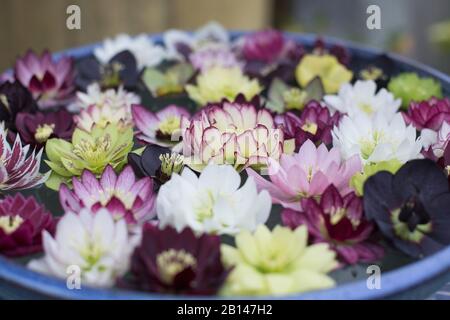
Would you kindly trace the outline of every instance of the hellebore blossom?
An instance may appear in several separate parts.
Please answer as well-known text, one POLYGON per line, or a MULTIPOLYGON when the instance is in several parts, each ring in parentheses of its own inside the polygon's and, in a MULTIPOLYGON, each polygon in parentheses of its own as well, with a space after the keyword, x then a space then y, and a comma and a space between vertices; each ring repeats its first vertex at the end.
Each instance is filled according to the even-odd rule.
POLYGON ((205 168, 198 178, 192 170, 186 168, 180 174, 173 174, 170 180, 161 186, 156 201, 156 209, 161 228, 170 225, 180 231, 185 227, 189 227, 196 232, 204 232, 218 234, 235 234, 244 229, 253 230, 260 224, 264 224, 268 219, 271 208, 271 200, 267 191, 258 192, 253 178, 249 178, 240 189, 241 177, 231 166, 210 164, 205 168))
POLYGON ((189 54, 189 60, 193 67, 201 72, 205 72, 209 69, 216 67, 229 68, 233 68, 237 67, 242 68, 242 63, 237 59, 236 54, 232 52, 229 48, 222 46, 210 46, 189 54))
POLYGON ((182 118, 189 119, 190 115, 188 111, 181 107, 174 105, 170 105, 155 113, 148 110, 145 107, 137 105, 132 105, 132 118, 138 130, 136 134, 137 139, 147 144, 155 144, 166 147, 173 146, 178 143, 181 135, 181 128, 182 118))
POLYGON ((28 113, 32 113, 36 111, 37 107, 35 102, 30 92, 20 82, 17 81, 13 82, 6 82, 0 85, 0 122, 4 122, 7 129, 16 131, 15 123, 16 117, 18 113, 23 112, 28 113))
POLYGON ((406 109, 412 101, 419 102, 429 99, 433 97, 438 98, 442 98, 442 89, 440 83, 432 78, 420 78, 415 72, 404 72, 392 78, 391 79, 388 84, 388 89, 396 98, 400 98, 402 101, 402 107, 406 109))
POLYGON ((225 266, 233 268, 220 293, 226 296, 267 295, 276 295, 289 294, 321 289, 330 288, 335 284, 333 279, 326 274, 338 266, 333 250, 329 249, 327 244, 316 244, 309 246, 307 242, 308 233, 306 226, 301 226, 294 230, 277 225, 272 232, 264 225, 260 225, 253 234, 248 231, 243 231, 236 236, 236 248, 228 245, 222 245, 222 255, 225 266))
POLYGON ((326 93, 330 94, 338 92, 342 84, 349 82, 353 76, 352 72, 345 67, 344 65, 340 64, 336 57, 327 54, 325 55, 318 55, 308 54, 303 57, 297 67, 295 73, 298 84, 303 87, 306 87, 310 81, 317 77, 319 77, 323 84, 326 93))
POLYGON ((44 51, 40 57, 30 50, 22 57, 17 60, 14 69, 16 79, 22 83, 32 94, 37 101, 39 108, 43 110, 59 106, 64 106, 70 103, 73 98, 75 87, 74 83, 75 75, 75 71, 72 58, 68 57, 63 57, 57 61, 54 61, 51 55, 48 51, 44 51))
POLYGON ((81 110, 86 109, 93 105, 94 105, 100 108, 109 105, 113 110, 126 108, 125 109, 129 111, 131 109, 131 105, 140 103, 140 97, 132 92, 127 92, 121 85, 117 90, 113 89, 102 91, 99 84, 93 83, 87 87, 87 92, 85 93, 80 91, 76 93, 76 100, 72 104, 68 106, 68 109, 73 112, 78 112, 81 110))
POLYGON ((135 250, 131 260, 131 276, 118 284, 130 289, 153 292, 195 295, 213 295, 218 291, 228 274, 228 270, 222 265, 220 246, 220 236, 204 234, 196 236, 192 230, 187 228, 180 232, 171 227, 167 227, 161 230, 156 225, 144 224, 141 244, 135 250))
POLYGON ((251 100, 255 96, 259 94, 263 89, 256 79, 251 79, 243 74, 240 68, 236 67, 231 68, 217 67, 213 67, 198 75, 196 81, 196 85, 187 84, 185 88, 190 98, 202 106, 208 103, 220 102, 224 99, 233 100, 240 94, 243 94, 247 100, 251 100))
POLYGON ((331 184, 335 185, 342 194, 346 194, 352 191, 349 184, 349 180, 353 175, 361 170, 361 162, 357 156, 350 157, 347 161, 342 160, 338 148, 333 148, 328 151, 327 147, 322 143, 318 148, 308 139, 300 148, 298 153, 291 155, 282 155, 279 161, 269 161, 268 170, 268 176, 271 181, 267 180, 251 169, 247 169, 248 176, 254 177, 259 190, 267 190, 270 194, 272 198, 272 202, 280 204, 284 207, 293 209, 297 211, 301 209, 300 200, 303 198, 321 196, 328 186, 331 184))
POLYGON ((110 105, 107 104, 102 107, 96 105, 92 105, 86 109, 81 111, 80 114, 74 116, 73 118, 78 128, 79 128, 87 132, 89 132, 96 126, 100 128, 105 128, 108 124, 112 124, 116 125, 120 127, 132 127, 132 123, 131 114, 125 107, 113 109, 110 105))
POLYGON ((380 172, 368 179, 364 186, 364 207, 367 218, 375 221, 383 235, 392 242, 395 247, 407 254, 416 258, 432 254, 450 244, 450 235, 449 231, 450 225, 450 191, 447 177, 433 161, 426 159, 408 161, 395 175, 388 172, 380 172))
POLYGON ((274 62, 278 58, 279 58, 283 51, 285 43, 285 40, 282 33, 276 30, 268 29, 270 30, 265 30, 256 32, 248 35, 244 37, 244 42, 242 51, 245 59, 248 60, 255 60, 262 61, 266 63, 270 63, 274 62))
POLYGON ((353 85, 348 83, 344 84, 340 87, 338 95, 328 95, 324 97, 324 100, 327 104, 332 112, 338 111, 343 114, 347 114, 352 117, 356 114, 361 112, 371 116, 375 113, 379 112, 384 114, 388 117, 392 117, 398 110, 401 104, 401 99, 395 99, 393 95, 385 89, 383 88, 376 93, 377 87, 374 81, 363 81, 359 80, 353 85))
POLYGON ((359 156, 364 164, 369 163, 374 163, 382 161, 397 160, 403 163, 411 159, 416 159, 421 157, 420 153, 422 148, 422 143, 421 139, 416 137, 417 134, 415 128, 411 125, 407 126, 401 114, 399 112, 389 119, 382 113, 377 113, 371 118, 365 114, 360 113, 352 117, 344 116, 340 122, 339 127, 335 127, 332 132, 333 138, 333 146, 338 147, 341 151, 342 157, 346 159, 355 155, 359 156))
POLYGON ((363 215, 363 204, 361 198, 359 198, 352 192, 342 197, 334 185, 330 185, 324 192, 319 201, 313 198, 302 199, 302 212, 298 212, 290 209, 284 209, 282 213, 283 224, 293 229, 301 225, 306 225, 309 233, 313 238, 313 243, 328 243, 332 249, 336 252, 341 261, 347 264, 355 264, 360 261, 365 262, 372 262, 378 260, 383 257, 384 251, 382 247, 368 240, 374 229, 374 225, 366 220, 363 215))
POLYGON ((72 191, 64 184, 60 186, 59 193, 60 203, 65 211, 78 212, 85 207, 89 209, 95 213, 105 207, 115 220, 123 219, 129 224, 135 224, 151 219, 155 214, 154 210, 155 198, 152 179, 148 177, 143 178, 136 181, 132 168, 128 166, 117 176, 112 167, 108 165, 98 180, 94 174, 87 170, 83 172, 80 179, 74 177, 72 180, 73 189, 72 191))
POLYGON ((44 229, 53 234, 56 223, 51 214, 31 196, 26 198, 19 193, 12 196, 7 196, 0 200, 0 254, 10 257, 15 257, 33 254, 42 250, 42 241, 41 234, 44 229))
POLYGON ((441 127, 444 122, 450 123, 450 98, 440 99, 432 98, 427 101, 417 102, 411 102, 409 107, 407 111, 403 115, 407 124, 412 123, 417 130, 429 129, 434 131, 438 131, 441 127))
POLYGON ((80 213, 76 214, 71 212, 66 213, 60 220, 57 226, 55 236, 51 236, 48 232, 44 231, 42 236, 45 255, 42 259, 32 260, 27 267, 38 272, 58 277, 63 279, 67 279, 67 271, 70 266, 76 266, 80 268, 81 284, 98 287, 109 287, 113 286, 117 278, 123 276, 129 267, 129 260, 134 248, 139 241, 138 236, 129 236, 126 224, 124 220, 115 221, 106 209, 101 209, 95 214, 84 208, 80 213))
POLYGON ((19 113, 16 118, 15 125, 20 136, 23 142, 35 146, 40 146, 45 145, 46 141, 51 138, 60 138, 66 140, 70 140, 75 127, 75 124, 73 120, 72 114, 63 109, 54 112, 44 113, 39 112, 34 114, 28 113, 19 113))
POLYGON ((29 154, 30 145, 23 146, 19 135, 17 135, 12 147, 7 140, 7 133, 4 127, 4 123, 0 123, 0 191, 9 190, 19 190, 33 188, 43 183, 48 179, 50 172, 43 174, 39 173, 43 148, 36 155, 34 150, 29 154))
POLYGON ((165 49, 160 45, 155 45, 148 35, 142 34, 135 37, 131 37, 126 34, 120 34, 113 38, 108 38, 104 40, 102 46, 94 49, 94 54, 98 61, 99 61, 103 64, 107 64, 116 54, 128 50, 133 54, 136 60, 138 69, 142 69, 145 67, 151 67, 159 65, 167 56, 165 49))
POLYGON ((332 142, 332 137, 331 133, 334 126, 337 126, 341 115, 338 111, 331 115, 329 110, 316 101, 311 101, 310 100, 298 117, 294 112, 287 112, 281 115, 275 116, 275 122, 280 125, 284 133, 286 139, 294 138, 297 151, 305 141, 310 140, 317 145, 323 143, 329 146, 332 142))
POLYGON ((94 126, 90 133, 84 131, 78 128, 74 131, 71 142, 60 139, 49 139, 46 144, 45 151, 49 160, 45 161, 52 170, 52 174, 46 185, 49 189, 57 190, 62 182, 68 183, 73 176, 81 176, 82 172, 86 169, 90 171, 95 175, 99 175, 103 172, 107 165, 111 165, 115 170, 120 170, 125 164, 127 159, 127 155, 131 150, 133 146, 133 131, 131 127, 120 127, 114 124, 110 124, 103 128, 94 126))

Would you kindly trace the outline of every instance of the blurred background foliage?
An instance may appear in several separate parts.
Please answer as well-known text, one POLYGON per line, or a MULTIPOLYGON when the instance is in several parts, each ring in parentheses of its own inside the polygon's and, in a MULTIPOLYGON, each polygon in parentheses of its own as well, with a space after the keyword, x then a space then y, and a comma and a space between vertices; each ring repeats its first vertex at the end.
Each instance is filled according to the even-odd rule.
POLYGON ((406 55, 448 73, 450 68, 450 0, 341 0, 337 1, 321 0, 0 0, 0 38, 2 45, 0 51, 0 71, 12 65, 17 55, 23 54, 29 47, 39 51, 48 48, 54 51, 99 41, 105 37, 124 32, 132 34, 160 32, 170 28, 194 29, 211 20, 216 20, 231 29, 250 30, 272 27, 299 32, 310 32, 342 38, 406 55), (66 9, 69 4, 78 4, 81 9, 81 30, 67 30, 65 22, 67 17, 66 9), (373 3, 381 7, 381 30, 370 30, 366 29, 367 7, 373 3))

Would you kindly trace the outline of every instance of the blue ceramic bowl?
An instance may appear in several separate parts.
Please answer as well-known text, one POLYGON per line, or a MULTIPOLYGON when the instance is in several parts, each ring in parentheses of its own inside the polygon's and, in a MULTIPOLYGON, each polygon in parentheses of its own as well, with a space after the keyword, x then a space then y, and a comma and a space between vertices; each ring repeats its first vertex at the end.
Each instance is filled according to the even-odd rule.
MULTIPOLYGON (((368 289, 365 265, 346 269, 335 274, 339 285, 332 289, 292 295, 276 298, 290 299, 423 299, 439 289, 450 280, 450 246, 433 255, 418 261, 408 260, 397 251, 390 252, 381 268, 381 289, 368 289), (357 277, 349 275, 359 273, 357 277)), ((74 299, 189 299, 190 297, 124 291, 115 289, 102 289, 83 287, 79 290, 71 290, 67 288, 65 281, 30 271, 19 263, 0 257, 0 297, 8 299, 63 298, 74 299)), ((450 96, 450 80, 449 76, 424 65, 393 54, 386 54, 393 62, 393 73, 408 71, 413 71, 423 76, 430 76, 441 82, 445 96, 450 96)), ((352 55, 352 61, 362 63, 372 61, 385 53, 374 49, 364 48, 354 44, 329 38, 325 38, 327 44, 340 44, 349 49, 352 55)), ((97 45, 90 45, 59 53, 76 57, 81 57, 90 54, 97 45)), ((287 36, 307 46, 312 46, 316 38, 316 35, 287 34, 287 36)), ((161 42, 161 35, 155 35, 151 38, 157 42, 161 42)), ((236 37, 243 33, 233 32, 231 36, 236 37)), ((275 297, 268 296, 260 298, 267 299, 274 299, 275 297)))

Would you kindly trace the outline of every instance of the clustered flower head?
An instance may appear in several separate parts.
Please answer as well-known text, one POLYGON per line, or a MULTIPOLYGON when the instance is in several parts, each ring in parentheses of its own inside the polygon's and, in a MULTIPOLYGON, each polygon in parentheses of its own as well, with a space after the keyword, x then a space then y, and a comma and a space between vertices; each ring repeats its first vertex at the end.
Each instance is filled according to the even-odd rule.
POLYGON ((65 280, 74 273, 82 286, 142 291, 146 294, 242 297, 288 295, 331 288, 364 264, 388 264, 392 256, 407 254, 414 260, 436 253, 450 244, 450 102, 443 80, 412 72, 400 73, 396 60, 385 53, 372 58, 319 38, 310 45, 271 28, 243 35, 229 34, 223 26, 213 22, 195 31, 168 30, 158 42, 146 35, 116 35, 81 57, 52 56, 47 50, 40 56, 30 50, 16 61, 14 68, 0 75, 0 254, 28 265, 29 269, 65 280))

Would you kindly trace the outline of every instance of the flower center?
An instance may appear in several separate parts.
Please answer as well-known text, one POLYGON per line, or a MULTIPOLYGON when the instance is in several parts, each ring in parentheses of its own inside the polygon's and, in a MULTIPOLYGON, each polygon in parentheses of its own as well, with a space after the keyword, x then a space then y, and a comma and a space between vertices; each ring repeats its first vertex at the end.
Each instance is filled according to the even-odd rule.
POLYGON ((318 129, 318 125, 315 123, 306 122, 301 128, 303 131, 311 133, 313 135, 315 135, 316 134, 318 129))
POLYGON ((104 66, 101 71, 101 77, 102 75, 101 84, 102 88, 113 88, 119 86, 120 82, 121 82, 120 77, 120 72, 124 69, 123 65, 117 62, 114 62, 114 63, 104 66))
POLYGON ((89 162, 94 162, 104 158, 106 154, 110 148, 111 144, 111 138, 109 134, 104 135, 106 136, 99 137, 94 140, 96 141, 88 141, 83 139, 80 143, 74 146, 73 153, 79 157, 89 162))
POLYGON ((365 113, 371 115, 373 112, 374 111, 372 106, 368 103, 364 102, 358 104, 359 109, 365 113))
POLYGON ((197 208, 196 212, 198 221, 202 222, 209 218, 213 217, 213 208, 215 204, 215 198, 213 194, 210 190, 207 190, 201 198, 201 200, 197 208))
POLYGON ((158 129, 158 130, 162 136, 171 136, 176 130, 180 129, 181 120, 180 117, 174 116, 170 116, 160 122, 158 129))
POLYGON ((347 213, 345 208, 332 208, 331 212, 330 213, 330 223, 333 225, 335 225, 339 223, 346 215, 346 213, 347 213))
POLYGON ((16 216, 1 216, 0 219, 0 229, 2 229, 6 234, 10 234, 17 230, 21 225, 24 221, 23 218, 18 215, 14 215, 16 216))
POLYGON ((86 271, 90 270, 96 266, 96 265, 100 260, 104 252, 103 248, 98 244, 98 241, 91 239, 88 244, 84 247, 82 249, 80 252, 81 257, 83 258, 86 263, 83 267, 83 270, 86 271))
POLYGON ((189 253, 183 249, 180 250, 170 249, 165 251, 164 251, 157 255, 156 260, 157 265, 160 276, 163 282, 167 284, 171 284, 177 274, 188 268, 195 268, 197 264, 196 259, 189 253))
POLYGON ((161 172, 165 177, 169 177, 174 173, 180 173, 183 167, 184 162, 184 158, 182 155, 175 153, 169 154, 171 153, 165 153, 167 154, 162 154, 158 157, 161 161, 161 172))
POLYGON ((39 125, 37 128, 34 136, 36 141, 40 143, 42 143, 46 141, 51 135, 54 132, 55 124, 42 124, 44 125, 39 125))
POLYGON ((297 88, 292 88, 288 90, 286 90, 283 94, 283 99, 287 109, 302 109, 303 106, 306 98, 307 98, 307 93, 297 88))
POLYGON ((365 138, 360 140, 361 152, 363 159, 367 160, 371 155, 374 151, 377 145, 382 141, 384 137, 384 133, 382 132, 376 131, 372 133, 372 137, 370 138, 365 138))

